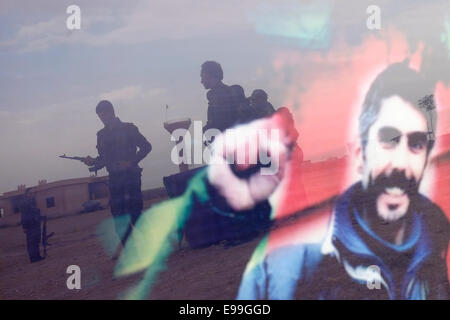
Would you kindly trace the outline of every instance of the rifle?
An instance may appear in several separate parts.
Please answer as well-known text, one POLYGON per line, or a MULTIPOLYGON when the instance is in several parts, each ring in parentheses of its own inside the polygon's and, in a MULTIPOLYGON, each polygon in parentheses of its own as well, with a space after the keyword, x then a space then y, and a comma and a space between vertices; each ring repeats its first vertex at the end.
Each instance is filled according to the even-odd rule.
MULTIPOLYGON (((80 157, 76 156, 70 157, 72 156, 66 156, 66 154, 62 154, 64 155, 59 156, 60 158, 69 159, 73 160, 84 161, 85 157, 80 157)), ((95 166, 91 166, 93 167, 89 167, 89 172, 95 172, 96 177, 97 175, 97 171, 101 168, 99 168, 95 166)))
POLYGON ((42 228, 42 239, 43 253, 43 257, 45 258, 47 253, 46 251, 48 243, 48 239, 54 235, 54 231, 49 234, 47 234, 47 216, 42 216, 43 227, 42 228))

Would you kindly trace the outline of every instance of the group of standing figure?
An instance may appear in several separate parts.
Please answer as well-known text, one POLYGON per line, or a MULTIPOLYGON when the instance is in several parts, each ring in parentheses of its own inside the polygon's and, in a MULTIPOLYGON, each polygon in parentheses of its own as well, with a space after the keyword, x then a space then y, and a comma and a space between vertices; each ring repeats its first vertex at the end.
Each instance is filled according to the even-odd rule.
POLYGON ((246 123, 251 121, 272 115, 276 111, 268 99, 268 95, 263 89, 257 89, 252 92, 251 96, 247 98, 242 86, 236 84, 229 86, 223 83, 223 71, 220 64, 214 61, 207 61, 202 64, 200 77, 204 88, 208 90, 207 95, 208 105, 207 118, 207 122, 203 130, 214 128, 220 130, 221 132, 238 124, 246 123))
MULTIPOLYGON (((105 127, 97 132, 97 144, 98 156, 94 158, 89 156, 82 159, 83 163, 90 167, 92 172, 104 168, 108 171, 109 177, 110 209, 115 222, 116 231, 121 241, 122 246, 124 246, 143 209, 143 201, 141 189, 141 182, 142 168, 137 164, 151 152, 152 146, 133 123, 122 122, 115 114, 114 107, 110 101, 102 100, 96 105, 96 112, 105 127)), ((276 111, 269 102, 267 93, 260 89, 254 90, 251 96, 247 98, 242 87, 238 85, 229 86, 223 83, 223 72, 220 64, 214 61, 207 61, 201 65, 201 82, 207 91, 208 108, 207 113, 207 122, 203 130, 214 128, 222 132, 233 126, 271 115, 276 111)), ((27 192, 23 198, 20 210, 22 214, 22 224, 27 237, 27 245, 30 261, 35 262, 43 259, 40 253, 41 229, 41 217, 33 196, 27 192)))

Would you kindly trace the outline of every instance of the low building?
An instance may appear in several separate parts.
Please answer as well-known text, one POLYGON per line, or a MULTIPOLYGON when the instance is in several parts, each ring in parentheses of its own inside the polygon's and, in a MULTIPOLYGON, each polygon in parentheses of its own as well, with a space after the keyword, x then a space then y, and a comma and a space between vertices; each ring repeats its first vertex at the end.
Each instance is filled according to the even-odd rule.
POLYGON ((47 183, 47 180, 40 180, 38 185, 28 188, 24 185, 20 185, 17 190, 4 193, 0 198, 0 211, 3 215, 0 219, 0 225, 10 224, 16 224, 20 222, 20 214, 18 204, 27 189, 35 195, 36 203, 42 214, 49 217, 67 215, 78 213, 83 210, 83 203, 88 200, 98 200, 105 208, 108 204, 109 197, 108 182, 108 176, 98 177, 88 177, 63 180, 47 183))

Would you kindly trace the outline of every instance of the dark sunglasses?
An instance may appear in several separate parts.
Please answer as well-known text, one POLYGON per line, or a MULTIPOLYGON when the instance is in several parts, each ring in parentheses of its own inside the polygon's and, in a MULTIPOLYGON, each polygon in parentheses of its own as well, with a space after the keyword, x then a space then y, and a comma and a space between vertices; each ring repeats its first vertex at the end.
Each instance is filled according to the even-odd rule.
MULTIPOLYGON (((434 140, 429 139, 429 136, 427 132, 417 131, 418 132, 413 132, 406 135, 408 143, 408 147, 413 151, 418 152, 426 149, 430 150, 434 144, 434 140)), ((396 128, 387 126, 387 127, 381 127, 378 133, 378 138, 380 142, 388 147, 396 147, 400 143, 401 139, 404 134, 396 128)))

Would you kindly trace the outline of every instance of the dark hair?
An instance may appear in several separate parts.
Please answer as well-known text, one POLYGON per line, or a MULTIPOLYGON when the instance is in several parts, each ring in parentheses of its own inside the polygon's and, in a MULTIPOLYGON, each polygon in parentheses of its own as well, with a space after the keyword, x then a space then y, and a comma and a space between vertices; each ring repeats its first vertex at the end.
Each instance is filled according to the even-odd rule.
POLYGON ((370 128, 376 120, 380 111, 383 99, 394 96, 398 96, 410 103, 420 111, 426 119, 431 143, 428 148, 431 149, 436 125, 436 121, 431 120, 436 118, 436 114, 434 98, 432 94, 433 92, 434 83, 426 79, 421 75, 407 66, 407 61, 391 65, 379 74, 371 85, 364 101, 359 119, 359 134, 362 145, 363 152, 368 141, 368 134, 370 128), (428 106, 423 105, 425 100, 428 104, 428 106), (429 113, 429 118, 426 114, 429 113))
POLYGON ((112 103, 106 100, 103 100, 99 102, 96 107, 96 113, 103 112, 110 112, 114 113, 114 109, 112 103))
POLYGON ((259 98, 257 97, 261 98, 266 101, 268 100, 268 96, 266 92, 264 90, 260 89, 256 89, 252 92, 251 97, 252 98, 259 98))
POLYGON ((219 80, 223 80, 223 71, 220 64, 214 61, 207 61, 202 64, 201 69, 202 70, 211 76, 219 80))

